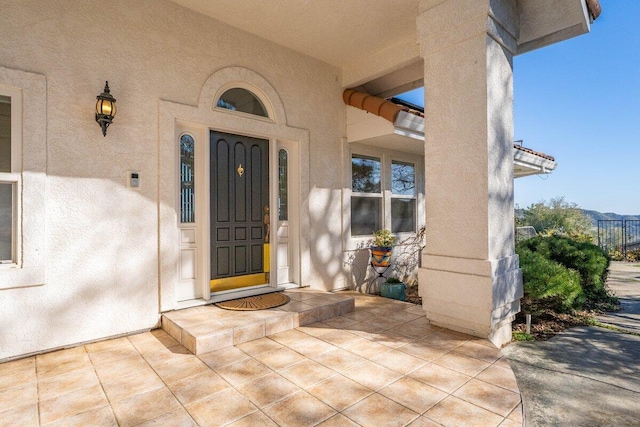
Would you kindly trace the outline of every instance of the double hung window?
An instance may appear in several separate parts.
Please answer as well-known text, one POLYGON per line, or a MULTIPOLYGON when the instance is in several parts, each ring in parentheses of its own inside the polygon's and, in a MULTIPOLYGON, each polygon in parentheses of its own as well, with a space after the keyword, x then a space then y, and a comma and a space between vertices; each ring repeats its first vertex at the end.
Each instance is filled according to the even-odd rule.
POLYGON ((422 161, 422 157, 417 157, 412 161, 404 158, 400 160, 384 152, 378 155, 362 154, 354 152, 351 156, 351 182, 350 235, 354 237, 365 236, 369 237, 374 231, 385 228, 391 230, 394 234, 415 232, 418 226, 418 208, 417 200, 420 193, 416 177, 418 160, 422 161))
POLYGON ((13 94, 0 91, 0 264, 15 264, 17 260, 17 200, 18 188, 20 184, 19 161, 19 151, 15 138, 16 106, 13 94))

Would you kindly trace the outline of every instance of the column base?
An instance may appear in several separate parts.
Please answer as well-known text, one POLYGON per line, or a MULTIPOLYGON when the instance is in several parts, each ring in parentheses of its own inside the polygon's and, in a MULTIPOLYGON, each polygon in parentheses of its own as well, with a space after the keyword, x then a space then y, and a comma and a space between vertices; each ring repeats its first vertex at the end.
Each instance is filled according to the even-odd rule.
POLYGON ((523 295, 522 277, 517 255, 496 260, 477 260, 429 255, 425 255, 419 273, 419 290, 427 317, 434 325, 488 339, 499 348, 511 340, 511 323, 520 309, 520 299, 523 295))

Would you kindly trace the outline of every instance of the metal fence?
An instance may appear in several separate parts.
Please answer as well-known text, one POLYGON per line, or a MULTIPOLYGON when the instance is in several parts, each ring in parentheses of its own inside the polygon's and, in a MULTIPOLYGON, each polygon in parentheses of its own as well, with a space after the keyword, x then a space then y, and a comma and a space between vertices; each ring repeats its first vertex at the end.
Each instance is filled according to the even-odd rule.
POLYGON ((628 252, 635 251, 640 249, 640 220, 598 220, 598 245, 604 250, 609 253, 616 250, 624 256, 626 256, 628 252))

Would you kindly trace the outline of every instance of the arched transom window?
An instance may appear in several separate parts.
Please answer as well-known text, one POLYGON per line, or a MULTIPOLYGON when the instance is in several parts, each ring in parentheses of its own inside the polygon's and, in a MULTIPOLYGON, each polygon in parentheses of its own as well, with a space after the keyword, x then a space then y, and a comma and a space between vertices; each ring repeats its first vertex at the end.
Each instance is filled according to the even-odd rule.
POLYGON ((236 87, 225 91, 218 100, 216 105, 217 107, 259 116, 264 117, 269 117, 266 108, 260 99, 252 92, 246 89, 236 87))

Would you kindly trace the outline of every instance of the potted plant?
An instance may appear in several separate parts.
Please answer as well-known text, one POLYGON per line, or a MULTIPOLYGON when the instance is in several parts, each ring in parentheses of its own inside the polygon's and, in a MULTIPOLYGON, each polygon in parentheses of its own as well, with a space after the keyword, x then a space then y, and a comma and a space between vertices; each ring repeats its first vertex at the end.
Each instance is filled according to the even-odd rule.
POLYGON ((394 277, 389 277, 381 286, 380 292, 381 296, 388 298, 396 299, 401 301, 405 301, 406 297, 406 285, 398 279, 394 277))
POLYGON ((388 267, 390 263, 393 245, 395 244, 396 238, 388 229, 382 229, 373 233, 373 240, 370 248, 371 256, 371 262, 374 267, 388 267))

